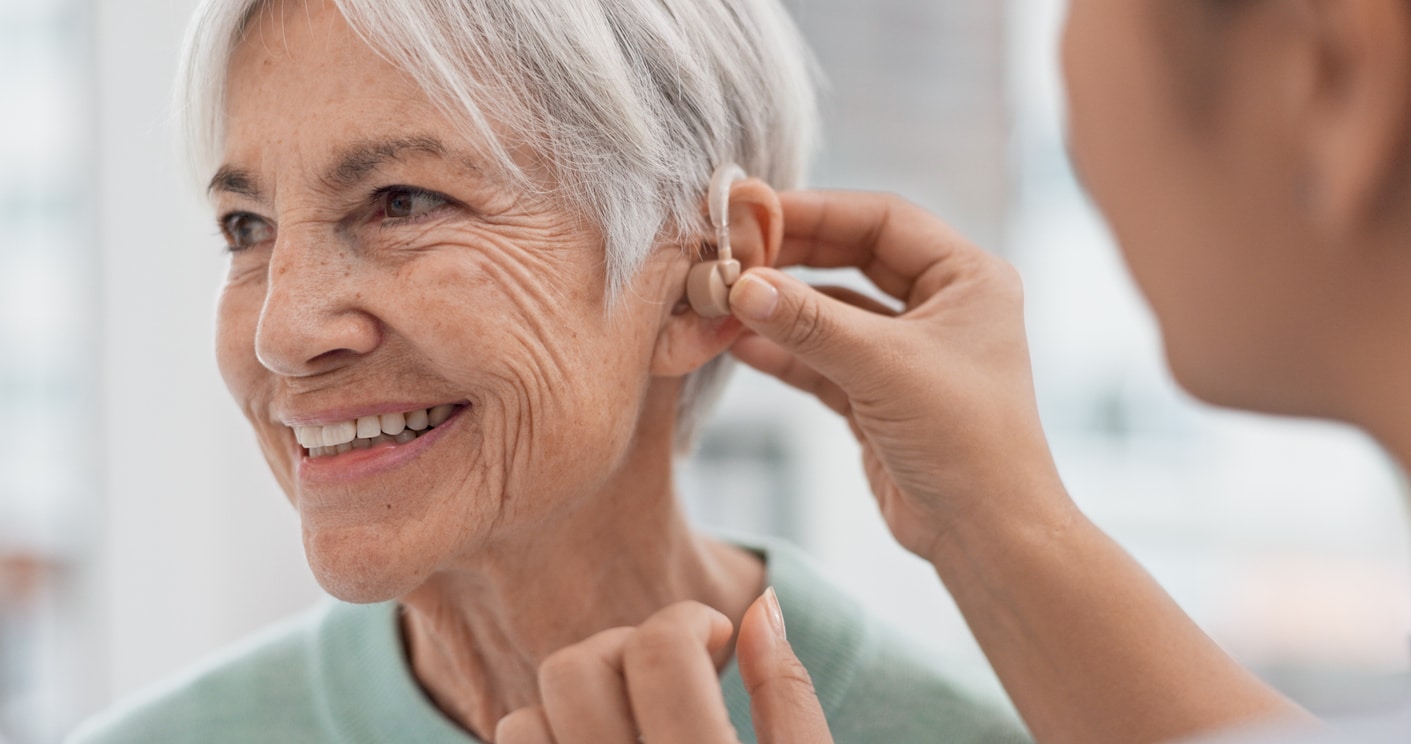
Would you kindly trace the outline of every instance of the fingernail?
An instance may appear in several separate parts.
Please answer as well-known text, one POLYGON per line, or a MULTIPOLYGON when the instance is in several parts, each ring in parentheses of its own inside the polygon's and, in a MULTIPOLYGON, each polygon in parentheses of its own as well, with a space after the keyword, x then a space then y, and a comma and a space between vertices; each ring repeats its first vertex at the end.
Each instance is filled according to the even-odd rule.
POLYGON ((774 286, 759 277, 747 274, 739 279, 732 290, 730 299, 732 308, 745 317, 757 321, 766 321, 773 315, 779 303, 779 292, 774 286))
POLYGON ((768 619, 772 630, 779 639, 787 639, 785 623, 775 590, 771 585, 766 590, 764 596, 768 619))

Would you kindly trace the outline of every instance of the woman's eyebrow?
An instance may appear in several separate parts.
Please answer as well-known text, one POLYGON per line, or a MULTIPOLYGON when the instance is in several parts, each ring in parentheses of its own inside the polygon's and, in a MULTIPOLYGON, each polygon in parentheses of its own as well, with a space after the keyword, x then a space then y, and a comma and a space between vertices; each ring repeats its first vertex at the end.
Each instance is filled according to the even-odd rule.
POLYGON ((451 152, 441 140, 429 135, 357 142, 346 148, 324 175, 324 182, 342 190, 356 185, 386 162, 400 159, 408 153, 415 153, 453 160, 468 170, 479 171, 472 158, 465 154, 451 152))
POLYGON ((217 172, 208 185, 207 194, 212 195, 218 192, 224 192, 231 193, 246 197, 256 201, 263 201, 263 194, 256 177, 251 172, 228 165, 224 165, 217 172))
MULTIPOLYGON (((335 188, 346 189, 355 186, 388 161, 399 160, 409 153, 417 153, 450 160, 466 171, 478 173, 480 169, 470 154, 451 150, 439 139, 429 136, 415 136, 380 140, 370 140, 357 142, 343 149, 323 175, 323 182, 335 188)), ((264 194, 258 179, 253 172, 226 164, 219 169, 208 185, 208 195, 223 192, 239 195, 258 201, 264 201, 264 194)))

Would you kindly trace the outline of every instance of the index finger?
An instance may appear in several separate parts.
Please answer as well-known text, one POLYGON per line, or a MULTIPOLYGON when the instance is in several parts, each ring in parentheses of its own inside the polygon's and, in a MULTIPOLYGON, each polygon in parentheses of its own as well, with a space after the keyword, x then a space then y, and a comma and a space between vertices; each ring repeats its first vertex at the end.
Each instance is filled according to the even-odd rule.
POLYGON ((883 291, 896 298, 906 299, 918 277, 953 258, 958 251, 977 250, 941 220, 915 204, 893 194, 862 192, 812 190, 779 193, 786 228, 777 265, 822 268, 856 267, 883 291))
POLYGON ((714 610, 694 602, 682 602, 662 610, 640 626, 626 645, 623 662, 631 706, 644 740, 650 744, 669 742, 673 744, 734 744, 738 741, 723 700, 718 671, 712 653, 729 641, 733 629, 729 620, 714 610))
POLYGON ((636 741, 636 732, 623 678, 622 658, 625 645, 636 630, 623 627, 600 632, 586 640, 555 652, 541 663, 538 678, 543 710, 557 743, 588 742, 599 744, 636 741))

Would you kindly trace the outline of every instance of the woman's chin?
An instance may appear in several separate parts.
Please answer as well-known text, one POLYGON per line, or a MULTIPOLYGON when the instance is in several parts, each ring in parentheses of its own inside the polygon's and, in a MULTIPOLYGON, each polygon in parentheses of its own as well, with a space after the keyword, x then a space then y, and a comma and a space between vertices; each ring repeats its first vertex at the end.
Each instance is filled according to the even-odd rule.
POLYGON ((406 595, 424 583, 429 572, 425 567, 432 564, 399 548, 394 540, 379 540, 366 535, 349 534, 346 530, 333 533, 304 530, 304 547, 309 566, 321 587, 335 598, 355 604, 368 604, 392 600, 406 595))

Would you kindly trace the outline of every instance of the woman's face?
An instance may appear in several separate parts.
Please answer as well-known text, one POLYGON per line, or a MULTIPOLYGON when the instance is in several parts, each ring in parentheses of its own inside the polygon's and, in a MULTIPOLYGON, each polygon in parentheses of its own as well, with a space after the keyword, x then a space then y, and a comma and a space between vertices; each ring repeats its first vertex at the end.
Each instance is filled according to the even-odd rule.
POLYGON ((620 467, 643 409, 654 345, 684 281, 685 262, 676 250, 657 251, 627 290, 632 300, 605 311, 604 253, 598 234, 574 215, 498 185, 419 88, 365 47, 328 3, 292 3, 261 18, 235 53, 228 80, 225 164, 212 184, 211 196, 233 254, 218 309, 218 355, 223 377, 252 424, 269 464, 301 516, 309 560, 324 587, 346 600, 369 601, 401 596, 429 577, 492 544, 545 529, 620 467), (328 451, 316 447, 354 438, 363 439, 328 451))
POLYGON ((1276 25, 1248 18, 1249 11, 1218 13, 1206 0, 1072 0, 1063 51, 1069 105, 1070 147, 1084 182, 1113 229, 1131 271, 1160 321, 1171 367, 1182 385, 1198 396, 1216 403, 1285 411, 1300 407, 1308 382, 1288 373, 1299 365, 1301 339, 1327 315, 1320 315, 1320 265, 1298 192, 1301 165, 1287 114, 1288 73, 1275 40, 1276 25))

